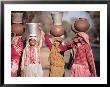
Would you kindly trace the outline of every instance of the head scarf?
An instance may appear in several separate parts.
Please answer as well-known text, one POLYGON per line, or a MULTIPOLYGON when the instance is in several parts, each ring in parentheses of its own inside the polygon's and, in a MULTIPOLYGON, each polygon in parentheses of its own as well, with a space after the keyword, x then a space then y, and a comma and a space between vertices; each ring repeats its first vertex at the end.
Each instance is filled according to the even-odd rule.
POLYGON ((84 39, 84 41, 90 45, 89 38, 89 36, 84 32, 78 32, 77 35, 78 35, 84 39))

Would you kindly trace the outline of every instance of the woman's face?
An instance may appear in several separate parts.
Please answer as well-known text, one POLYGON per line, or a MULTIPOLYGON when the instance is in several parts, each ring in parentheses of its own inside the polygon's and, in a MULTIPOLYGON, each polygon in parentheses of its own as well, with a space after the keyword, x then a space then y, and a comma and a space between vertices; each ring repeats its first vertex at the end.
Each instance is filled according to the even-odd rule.
POLYGON ((54 44, 56 47, 60 45, 60 42, 56 41, 54 41, 54 44))
POLYGON ((38 42, 34 39, 30 39, 29 42, 30 46, 36 46, 34 45, 38 46, 38 42))
POLYGON ((75 37, 74 38, 74 42, 81 42, 82 43, 83 42, 83 38, 82 38, 79 36, 75 37))

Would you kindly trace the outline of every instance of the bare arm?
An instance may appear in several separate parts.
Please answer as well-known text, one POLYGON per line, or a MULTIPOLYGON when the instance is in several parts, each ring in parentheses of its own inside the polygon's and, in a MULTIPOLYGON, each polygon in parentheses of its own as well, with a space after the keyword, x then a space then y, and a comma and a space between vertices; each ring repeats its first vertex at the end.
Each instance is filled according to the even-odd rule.
POLYGON ((50 35, 49 34, 46 34, 45 41, 47 45, 49 48, 50 50, 52 46, 52 44, 50 40, 49 41, 50 35))

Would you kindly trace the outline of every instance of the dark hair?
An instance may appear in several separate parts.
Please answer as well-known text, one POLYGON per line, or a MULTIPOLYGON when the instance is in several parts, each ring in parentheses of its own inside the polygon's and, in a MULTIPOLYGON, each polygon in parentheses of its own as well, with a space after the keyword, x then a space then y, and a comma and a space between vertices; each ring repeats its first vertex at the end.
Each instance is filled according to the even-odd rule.
MULTIPOLYGON (((30 42, 32 38, 30 38, 29 41, 30 42)), ((31 35, 30 37, 32 37, 31 35)))
POLYGON ((29 43, 31 40, 32 39, 29 39, 29 43))
MULTIPOLYGON (((41 44, 37 41, 35 42, 39 44, 37 45, 41 44)), ((29 43, 31 40, 33 39, 29 39, 29 43)))

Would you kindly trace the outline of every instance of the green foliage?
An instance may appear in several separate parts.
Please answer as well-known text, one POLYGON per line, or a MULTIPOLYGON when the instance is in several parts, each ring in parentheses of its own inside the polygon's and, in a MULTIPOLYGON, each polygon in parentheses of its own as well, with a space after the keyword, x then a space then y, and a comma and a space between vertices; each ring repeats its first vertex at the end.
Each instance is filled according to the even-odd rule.
POLYGON ((74 36, 74 33, 71 29, 71 24, 67 21, 63 21, 63 25, 66 33, 68 38, 69 36, 70 38, 74 36))

